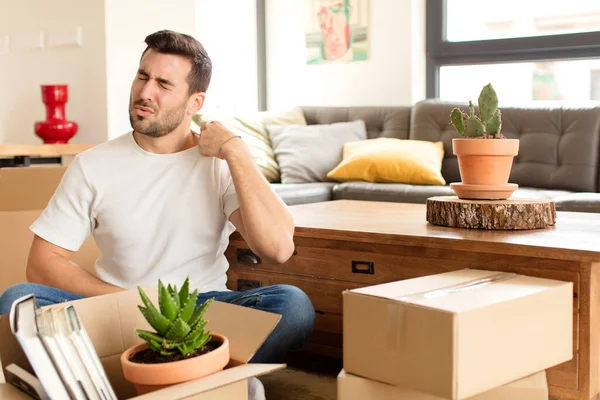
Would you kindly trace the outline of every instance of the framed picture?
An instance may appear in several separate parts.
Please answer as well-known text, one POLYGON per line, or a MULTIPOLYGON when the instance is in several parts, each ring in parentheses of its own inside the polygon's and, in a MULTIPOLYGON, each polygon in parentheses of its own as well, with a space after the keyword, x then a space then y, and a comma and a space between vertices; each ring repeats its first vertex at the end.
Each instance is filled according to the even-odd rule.
POLYGON ((369 51, 368 44, 369 0, 305 0, 306 26, 306 33, 305 37, 307 64, 320 64, 338 62, 346 62, 367 60, 369 51))

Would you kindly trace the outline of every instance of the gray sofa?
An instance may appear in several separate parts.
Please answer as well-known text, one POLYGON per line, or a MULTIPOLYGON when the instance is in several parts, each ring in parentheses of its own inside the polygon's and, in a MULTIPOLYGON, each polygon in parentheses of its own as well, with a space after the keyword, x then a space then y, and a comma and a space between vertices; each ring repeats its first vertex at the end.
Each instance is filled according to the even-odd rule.
MULTIPOLYGON (((538 198, 555 200, 558 211, 600 212, 600 107, 580 108, 501 108, 503 119, 502 133, 507 137, 520 139, 520 149, 511 169, 510 182, 519 184, 519 188, 511 198, 538 198)), ((435 141, 443 141, 445 153, 441 172, 447 183, 460 182, 460 176, 457 160, 452 151, 452 138, 459 136, 448 122, 451 109, 458 105, 465 109, 465 105, 441 102, 436 100, 425 100, 411 107, 301 107, 308 124, 327 124, 361 119, 365 121, 369 138, 383 137, 435 141)), ((347 199, 415 203, 425 203, 426 197, 442 195, 455 195, 448 185, 442 186, 416 185, 360 182, 321 182, 301 184, 288 184, 272 183, 274 190, 290 205, 341 199, 347 199)))

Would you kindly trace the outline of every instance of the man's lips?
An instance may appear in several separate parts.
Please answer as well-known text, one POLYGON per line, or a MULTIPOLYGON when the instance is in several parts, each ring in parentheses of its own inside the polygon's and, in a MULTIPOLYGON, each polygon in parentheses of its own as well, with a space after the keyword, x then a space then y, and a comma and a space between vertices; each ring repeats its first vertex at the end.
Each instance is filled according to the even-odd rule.
POLYGON ((134 106, 134 109, 138 115, 143 116, 148 116, 154 114, 154 112, 152 108, 141 106, 134 106))

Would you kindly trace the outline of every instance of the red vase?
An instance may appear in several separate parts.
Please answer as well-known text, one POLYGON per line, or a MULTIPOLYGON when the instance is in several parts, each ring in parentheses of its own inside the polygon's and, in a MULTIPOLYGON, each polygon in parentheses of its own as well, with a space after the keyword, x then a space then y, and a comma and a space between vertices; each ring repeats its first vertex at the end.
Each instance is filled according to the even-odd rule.
POLYGON ((46 107, 46 121, 39 121, 35 123, 35 131, 36 135, 43 139, 45 144, 66 144, 76 133, 79 125, 75 122, 66 120, 65 111, 65 105, 68 100, 68 89, 67 85, 41 85, 42 99, 46 107))

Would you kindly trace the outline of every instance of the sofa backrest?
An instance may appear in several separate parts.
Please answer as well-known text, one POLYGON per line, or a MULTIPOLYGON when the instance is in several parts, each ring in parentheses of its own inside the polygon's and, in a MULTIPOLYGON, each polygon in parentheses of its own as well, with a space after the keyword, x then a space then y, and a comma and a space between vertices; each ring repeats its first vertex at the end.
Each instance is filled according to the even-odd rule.
MULTIPOLYGON (((502 134, 508 138, 520 139, 519 155, 515 157, 509 182, 528 187, 594 192, 600 189, 599 163, 600 159, 600 107, 580 108, 520 108, 500 107, 502 114, 502 134)), ((460 136, 449 122, 451 110, 457 105, 468 114, 468 105, 443 102, 436 100, 425 100, 414 105, 411 115, 409 138, 414 140, 443 141, 445 154, 442 169, 442 174, 448 183, 460 181, 460 175, 456 158, 452 150, 452 139, 460 136)))
POLYGON ((301 107, 307 122, 309 125, 322 124, 328 124, 340 122, 348 122, 356 120, 363 120, 366 125, 368 138, 387 137, 391 138, 408 139, 411 108, 410 106, 384 107, 367 106, 363 107, 301 107))

